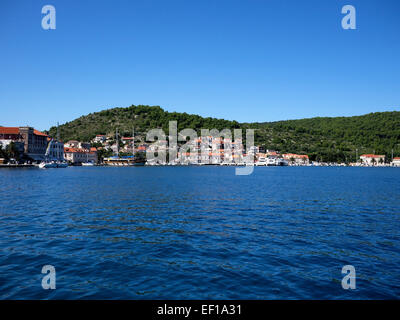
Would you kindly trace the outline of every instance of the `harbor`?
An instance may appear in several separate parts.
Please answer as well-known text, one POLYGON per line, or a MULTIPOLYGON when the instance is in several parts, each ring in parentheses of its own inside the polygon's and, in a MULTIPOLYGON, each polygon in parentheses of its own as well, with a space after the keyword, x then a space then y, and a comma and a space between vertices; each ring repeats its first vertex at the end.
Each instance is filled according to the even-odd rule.
POLYGON ((400 260, 398 232, 400 225, 396 214, 399 210, 400 170, 388 168, 303 167, 255 167, 252 175, 240 178, 232 174, 232 168, 224 166, 156 166, 151 168, 80 166, 64 169, 0 170, 0 239, 2 274, 10 275, 6 281, 0 281, 0 289, 4 298, 45 299, 49 293, 38 285, 25 287, 18 284, 40 274, 41 265, 53 264, 61 275, 52 299, 169 299, 258 299, 350 299, 398 298, 400 260), (369 281, 359 280, 357 289, 352 292, 341 289, 340 282, 342 261, 356 261, 357 267, 369 281), (304 278, 304 274, 312 274, 312 278, 304 278), (386 277, 376 278, 382 272, 386 277))
POLYGON ((131 136, 121 136, 116 127, 114 134, 104 135, 97 135, 89 141, 70 140, 63 142, 60 137, 60 129, 57 123, 57 130, 53 136, 30 127, 0 127, 0 157, 0 166, 18 168, 37 166, 42 169, 59 168, 65 168, 69 166, 114 166, 118 167, 131 166, 160 166, 171 165, 176 166, 199 165, 228 166, 255 166, 260 167, 279 166, 340 166, 363 167, 400 167, 400 157, 396 156, 393 148, 389 158, 383 154, 366 153, 358 156, 358 148, 343 161, 339 162, 321 160, 314 155, 291 153, 268 149, 261 145, 245 146, 241 138, 232 139, 220 136, 201 136, 190 140, 184 145, 169 146, 171 142, 166 139, 157 141, 153 143, 142 141, 142 138, 134 136, 134 129, 131 136))

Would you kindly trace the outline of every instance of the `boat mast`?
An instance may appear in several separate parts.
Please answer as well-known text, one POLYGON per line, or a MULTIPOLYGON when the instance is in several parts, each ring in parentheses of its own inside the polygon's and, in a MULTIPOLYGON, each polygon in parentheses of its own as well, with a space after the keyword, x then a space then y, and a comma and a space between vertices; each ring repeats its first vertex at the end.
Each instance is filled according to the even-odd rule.
POLYGON ((117 149, 116 154, 118 158, 119 156, 119 149, 118 134, 118 130, 116 127, 116 143, 117 149))
POLYGON ((132 130, 132 154, 134 154, 134 127, 132 130))

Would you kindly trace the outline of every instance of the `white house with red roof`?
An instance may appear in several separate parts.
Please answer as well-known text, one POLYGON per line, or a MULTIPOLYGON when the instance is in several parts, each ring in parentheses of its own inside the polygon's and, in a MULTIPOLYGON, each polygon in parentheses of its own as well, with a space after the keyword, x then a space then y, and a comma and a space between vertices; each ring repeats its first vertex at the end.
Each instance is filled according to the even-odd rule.
POLYGON ((288 154, 282 154, 282 157, 290 163, 293 163, 299 165, 305 165, 309 164, 309 159, 308 155, 296 154, 290 153, 288 154))
POLYGON ((77 164, 89 162, 96 163, 98 162, 97 155, 97 149, 93 147, 89 149, 78 148, 64 147, 64 149, 65 159, 69 162, 73 164, 77 164))
POLYGON ((391 167, 392 166, 400 167, 400 157, 394 157, 391 163, 391 167))
POLYGON ((379 165, 384 163, 385 159, 385 155, 366 154, 364 154, 360 156, 360 159, 363 164, 370 165, 379 165))
POLYGON ((96 135, 96 137, 91 141, 94 143, 105 143, 107 139, 106 136, 107 135, 96 135))

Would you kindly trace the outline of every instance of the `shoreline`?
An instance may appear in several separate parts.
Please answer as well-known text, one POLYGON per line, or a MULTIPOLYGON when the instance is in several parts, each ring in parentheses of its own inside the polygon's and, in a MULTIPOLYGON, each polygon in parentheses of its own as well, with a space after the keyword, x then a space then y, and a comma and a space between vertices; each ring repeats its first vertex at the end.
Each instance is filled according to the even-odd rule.
MULTIPOLYGON (((150 165, 117 165, 99 164, 92 167, 105 167, 116 168, 139 167, 211 167, 209 166, 216 167, 246 167, 243 165, 239 165, 231 164, 233 165, 207 164, 190 164, 186 165, 178 164, 170 165, 166 164, 150 165)), ((299 165, 277 166, 269 166, 251 165, 254 167, 314 167, 342 167, 365 168, 400 168, 400 166, 381 165, 377 166, 365 166, 343 165, 299 165)), ((3 168, 39 168, 39 166, 34 164, 0 164, 0 169, 3 168)), ((83 166, 71 165, 67 167, 85 167, 83 166)))

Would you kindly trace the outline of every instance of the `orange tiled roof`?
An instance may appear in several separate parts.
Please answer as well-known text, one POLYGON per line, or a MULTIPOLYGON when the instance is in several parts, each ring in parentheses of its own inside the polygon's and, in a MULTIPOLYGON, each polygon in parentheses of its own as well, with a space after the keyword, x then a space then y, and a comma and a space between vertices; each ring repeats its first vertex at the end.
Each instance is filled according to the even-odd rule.
POLYGON ((64 147, 64 152, 69 153, 88 153, 89 151, 90 150, 79 148, 64 147))
POLYGON ((39 136, 43 136, 47 137, 47 135, 46 134, 39 131, 35 129, 34 130, 34 134, 39 136))
POLYGON ((0 127, 0 134, 19 134, 19 128, 17 127, 0 127))
POLYGON ((290 154, 283 154, 284 157, 288 157, 299 158, 303 158, 307 159, 309 158, 308 155, 293 154, 289 153, 290 154))
POLYGON ((368 154, 364 154, 362 155, 361 156, 361 157, 372 158, 380 157, 384 157, 384 155, 380 155, 368 154))
MULTIPOLYGON (((0 127, 0 133, 3 134, 19 134, 20 132, 19 127, 0 127)), ((33 132, 35 135, 47 137, 48 135, 39 131, 35 129, 34 128, 33 132)))

